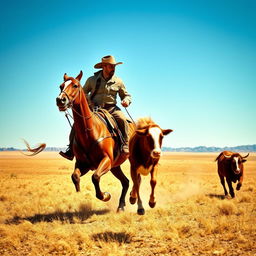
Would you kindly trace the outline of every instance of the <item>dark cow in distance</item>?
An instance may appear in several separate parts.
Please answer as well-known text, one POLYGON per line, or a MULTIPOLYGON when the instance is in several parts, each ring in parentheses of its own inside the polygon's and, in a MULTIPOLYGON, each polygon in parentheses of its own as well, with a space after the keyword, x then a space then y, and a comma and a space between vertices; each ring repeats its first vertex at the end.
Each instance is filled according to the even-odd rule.
POLYGON ((249 156, 249 152, 246 156, 242 157, 239 153, 235 153, 230 151, 222 151, 216 159, 218 168, 218 174, 220 178, 221 183, 224 189, 225 196, 229 195, 228 194, 227 190, 226 190, 224 177, 226 177, 226 181, 228 185, 229 189, 229 192, 232 198, 234 198, 235 194, 232 186, 232 182, 236 183, 238 181, 236 188, 236 190, 240 190, 243 181, 244 169, 243 163, 246 162, 246 158, 249 156))
POLYGON ((173 131, 170 129, 161 129, 160 126, 155 123, 149 118, 142 118, 137 121, 136 130, 129 141, 129 145, 130 157, 129 155, 131 177, 133 182, 133 186, 132 190, 130 194, 130 203, 133 204, 137 201, 138 206, 137 213, 141 215, 145 213, 142 203, 139 190, 140 190, 141 175, 147 176, 150 172, 151 176, 150 184, 151 186, 151 192, 149 201, 149 205, 151 208, 155 207, 156 202, 155 200, 154 191, 156 184, 156 165, 158 164, 161 154, 161 149, 163 137, 173 131))

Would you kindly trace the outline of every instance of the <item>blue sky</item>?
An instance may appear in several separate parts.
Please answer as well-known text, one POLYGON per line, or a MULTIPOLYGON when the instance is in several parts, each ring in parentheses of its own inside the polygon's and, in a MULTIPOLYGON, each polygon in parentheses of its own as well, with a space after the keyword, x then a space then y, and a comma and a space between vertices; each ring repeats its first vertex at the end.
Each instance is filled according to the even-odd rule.
POLYGON ((25 138, 33 145, 43 141, 49 146, 65 146, 68 142, 69 126, 63 114, 58 111, 55 102, 65 72, 75 77, 82 69, 84 73, 83 82, 96 71, 93 67, 103 56, 111 54, 124 63, 116 68, 116 75, 121 77, 133 98, 132 104, 128 109, 134 119, 150 115, 162 128, 170 128, 175 131, 165 138, 164 145, 173 147, 192 146, 232 146, 256 143, 256 28, 256 2, 247 0, 228 0, 154 1, 61 1, 55 0, 19 1, 13 0, 2 4, 2 13, 0 17, 1 38, 0 45, 1 94, 0 109, 0 147, 24 147, 20 138, 25 138))

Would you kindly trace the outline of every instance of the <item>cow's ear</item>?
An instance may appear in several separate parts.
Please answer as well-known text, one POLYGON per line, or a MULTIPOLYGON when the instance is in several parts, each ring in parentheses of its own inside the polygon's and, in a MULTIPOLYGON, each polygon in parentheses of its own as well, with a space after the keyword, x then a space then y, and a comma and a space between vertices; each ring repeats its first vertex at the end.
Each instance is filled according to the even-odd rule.
POLYGON ((162 131, 163 135, 167 135, 172 132, 174 131, 171 129, 165 129, 163 130, 162 131))
POLYGON ((242 159, 242 163, 246 162, 247 160, 246 159, 242 159))
POLYGON ((139 135, 143 135, 143 136, 147 135, 148 131, 148 129, 146 128, 142 129, 135 130, 137 131, 135 132, 139 135))

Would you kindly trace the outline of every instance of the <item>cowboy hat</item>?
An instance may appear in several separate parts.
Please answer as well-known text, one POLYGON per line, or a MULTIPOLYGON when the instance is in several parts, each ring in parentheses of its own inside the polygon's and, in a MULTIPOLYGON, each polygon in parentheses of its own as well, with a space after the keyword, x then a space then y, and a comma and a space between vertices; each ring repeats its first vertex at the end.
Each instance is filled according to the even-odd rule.
POLYGON ((106 64, 116 65, 123 64, 123 62, 116 62, 114 56, 108 55, 109 56, 105 56, 102 58, 102 62, 95 64, 94 68, 98 68, 96 69, 102 68, 103 65, 106 64))

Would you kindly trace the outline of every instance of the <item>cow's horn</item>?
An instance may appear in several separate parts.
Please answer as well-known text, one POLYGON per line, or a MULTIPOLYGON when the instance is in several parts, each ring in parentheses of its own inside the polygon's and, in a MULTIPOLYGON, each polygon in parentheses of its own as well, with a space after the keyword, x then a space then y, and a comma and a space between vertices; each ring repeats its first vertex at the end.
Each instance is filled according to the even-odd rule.
POLYGON ((246 156, 242 156, 242 158, 247 158, 249 156, 249 152, 246 156))
POLYGON ((223 152, 224 157, 227 158, 231 158, 232 155, 225 155, 223 152))

